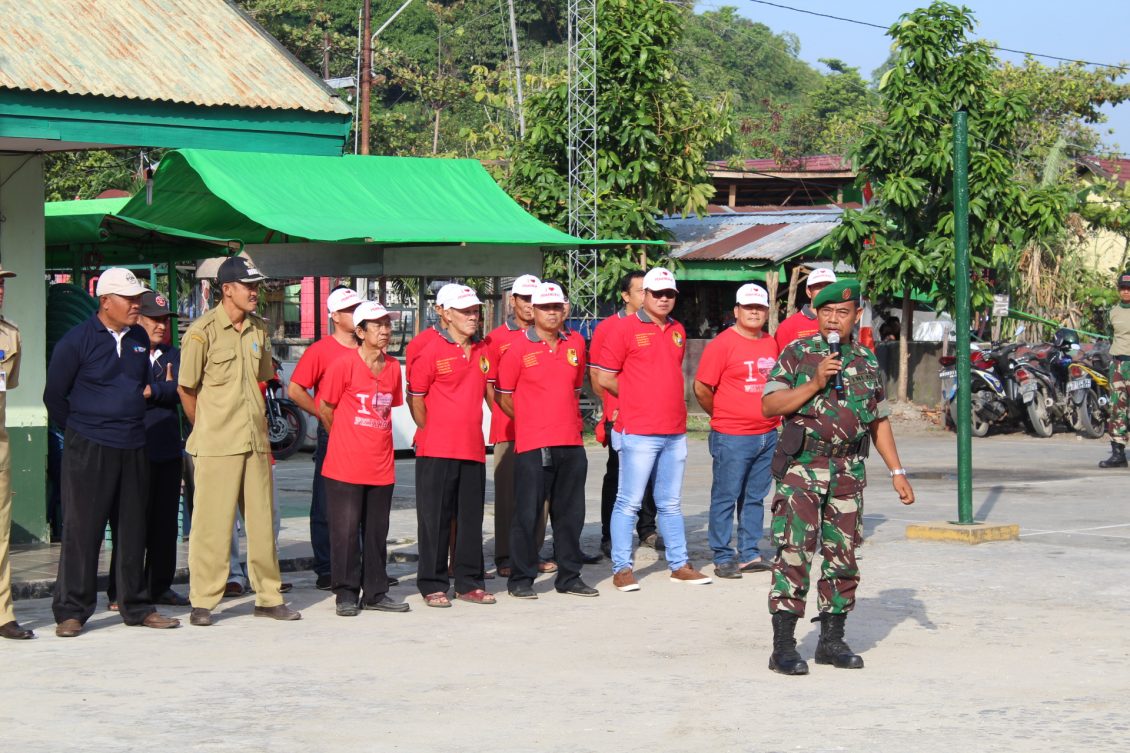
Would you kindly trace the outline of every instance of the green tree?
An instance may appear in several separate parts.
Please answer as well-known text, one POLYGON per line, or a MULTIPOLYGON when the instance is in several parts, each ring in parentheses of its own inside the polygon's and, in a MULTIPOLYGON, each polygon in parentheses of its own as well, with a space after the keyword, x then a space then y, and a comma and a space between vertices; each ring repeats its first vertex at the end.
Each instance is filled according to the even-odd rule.
MULTIPOLYGON (((715 190, 706 172, 706 152, 727 133, 727 107, 724 100, 697 100, 687 80, 680 74, 673 51, 678 47, 688 12, 672 3, 658 3, 647 0, 602 0, 598 6, 598 99, 597 106, 598 236, 604 237, 662 238, 657 219, 664 212, 703 213, 715 190)), ((563 80, 527 100, 527 136, 513 151, 511 170, 504 184, 510 193, 539 218, 561 228, 567 227, 567 86, 563 80)), ((639 268, 634 252, 602 252, 601 293, 609 295, 624 267, 639 268)), ((564 259, 558 254, 547 261, 547 273, 563 277, 564 259)), ((654 262, 663 254, 649 249, 654 262)))
POLYGON ((961 108, 968 112, 970 140, 970 247, 973 305, 978 308, 990 302, 993 289, 1009 289, 1015 280, 1020 252, 1030 243, 1049 238, 1062 230, 1071 198, 1061 185, 1021 184, 1017 159, 1022 126, 1032 115, 1023 91, 1004 93, 998 84, 996 59, 987 43, 968 38, 975 25, 970 10, 935 1, 927 8, 906 13, 888 31, 896 47, 893 65, 883 76, 879 89, 883 110, 880 121, 865 125, 855 154, 862 179, 871 181, 877 201, 865 211, 845 213, 843 224, 829 238, 829 246, 855 263, 871 297, 903 298, 905 332, 900 353, 899 399, 906 399, 907 348, 912 322, 909 305, 913 289, 930 294, 938 310, 952 308, 954 297, 953 264, 952 113, 961 108))

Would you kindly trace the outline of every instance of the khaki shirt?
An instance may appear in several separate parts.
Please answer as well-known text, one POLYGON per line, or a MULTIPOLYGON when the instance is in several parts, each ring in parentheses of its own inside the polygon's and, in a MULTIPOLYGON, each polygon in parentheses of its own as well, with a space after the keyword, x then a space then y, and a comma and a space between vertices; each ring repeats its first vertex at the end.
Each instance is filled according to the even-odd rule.
POLYGON ((6 441, 7 437, 6 426, 6 391, 18 387, 18 381, 21 350, 20 335, 18 327, 6 320, 0 319, 0 364, 0 370, 3 374, 4 391, 0 391, 0 436, 6 441))
POLYGON ((178 382, 181 387, 198 391, 195 422, 185 449, 193 456, 223 456, 254 452, 269 453, 264 399, 258 383, 274 377, 271 343, 263 321, 257 314, 247 314, 241 330, 236 330, 220 304, 195 320, 184 336, 178 382))
POLYGON ((1111 322, 1113 337, 1109 353, 1113 356, 1130 356, 1130 308, 1122 308, 1118 303, 1110 311, 1109 317, 1111 322))

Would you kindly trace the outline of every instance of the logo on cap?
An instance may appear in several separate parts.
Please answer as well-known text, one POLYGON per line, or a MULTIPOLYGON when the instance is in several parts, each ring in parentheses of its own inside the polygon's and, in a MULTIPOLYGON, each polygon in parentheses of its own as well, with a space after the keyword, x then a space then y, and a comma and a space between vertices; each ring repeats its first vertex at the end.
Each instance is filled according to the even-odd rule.
POLYGON ((852 295, 852 291, 848 288, 845 288, 842 293, 842 300, 846 301, 851 299, 852 295))
POLYGON ((155 304, 162 307, 167 307, 167 301, 162 295, 157 295, 154 299, 155 304))

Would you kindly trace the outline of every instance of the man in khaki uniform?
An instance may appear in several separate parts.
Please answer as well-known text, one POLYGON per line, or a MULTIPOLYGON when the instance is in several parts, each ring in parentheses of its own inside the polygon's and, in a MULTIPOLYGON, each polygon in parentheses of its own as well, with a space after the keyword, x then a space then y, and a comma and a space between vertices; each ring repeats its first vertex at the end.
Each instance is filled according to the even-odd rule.
MULTIPOLYGON (((19 640, 34 638, 34 632, 21 627, 15 619, 12 606, 9 552, 11 518, 10 453, 9 439, 6 429, 6 390, 17 387, 20 358, 20 337, 18 328, 0 317, 0 637, 19 640)), ((15 273, 0 268, 0 309, 3 304, 4 283, 6 278, 14 277, 15 273)))
POLYGON ((183 406, 193 428, 185 449, 194 458, 196 495, 189 541, 191 624, 201 626, 212 625, 211 611, 221 601, 228 575, 230 538, 237 507, 242 506, 247 528, 248 570, 256 598, 255 615, 282 620, 297 620, 302 616, 284 605, 280 592, 281 581, 273 532, 270 451, 265 418, 265 404, 258 383, 273 377, 271 344, 264 322, 256 313, 259 283, 265 277, 246 259, 233 256, 220 265, 216 280, 222 291, 221 303, 196 320, 185 334, 178 382, 183 406))

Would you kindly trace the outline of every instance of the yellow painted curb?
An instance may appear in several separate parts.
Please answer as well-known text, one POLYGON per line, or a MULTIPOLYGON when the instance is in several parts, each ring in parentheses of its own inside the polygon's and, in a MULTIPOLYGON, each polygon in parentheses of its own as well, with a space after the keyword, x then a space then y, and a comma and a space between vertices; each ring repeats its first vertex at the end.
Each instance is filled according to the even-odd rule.
POLYGON ((938 521, 920 524, 907 525, 906 534, 908 539, 939 541, 948 541, 961 543, 974 544, 996 541, 1018 540, 1020 529, 1019 524, 997 524, 977 523, 970 525, 961 525, 944 521, 938 521))

